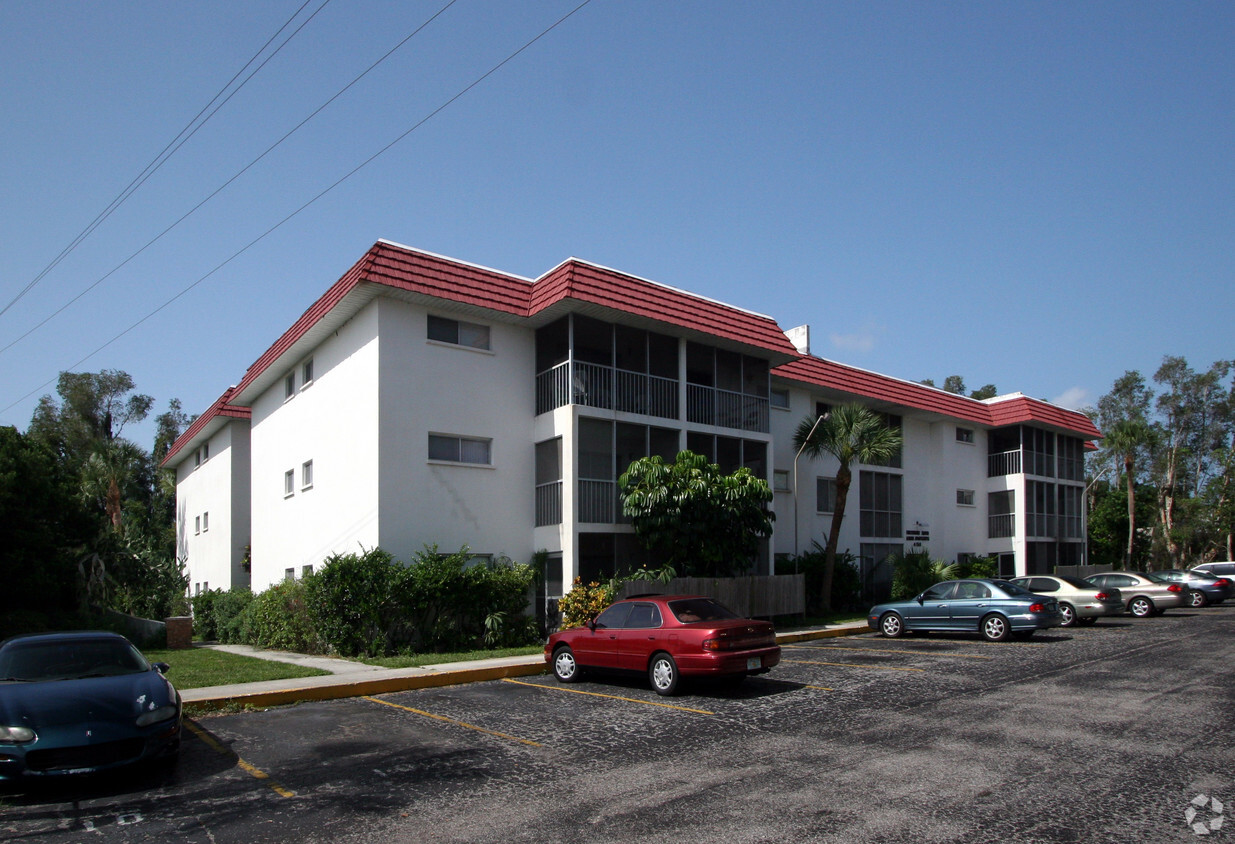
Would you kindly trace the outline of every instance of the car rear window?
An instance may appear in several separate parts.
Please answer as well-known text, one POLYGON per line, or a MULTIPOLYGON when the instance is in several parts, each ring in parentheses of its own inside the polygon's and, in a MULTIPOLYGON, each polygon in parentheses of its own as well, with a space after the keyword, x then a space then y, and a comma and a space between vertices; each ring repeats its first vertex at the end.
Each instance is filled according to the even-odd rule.
POLYGON ((78 639, 73 641, 16 643, 6 647, 0 657, 0 679, 34 681, 72 679, 94 676, 109 676, 142 672, 150 669, 149 663, 127 642, 107 639, 87 640, 78 639))
POLYGON ((716 621, 741 618, 716 601, 706 598, 692 598, 669 601, 669 607, 679 622, 686 623, 716 621))

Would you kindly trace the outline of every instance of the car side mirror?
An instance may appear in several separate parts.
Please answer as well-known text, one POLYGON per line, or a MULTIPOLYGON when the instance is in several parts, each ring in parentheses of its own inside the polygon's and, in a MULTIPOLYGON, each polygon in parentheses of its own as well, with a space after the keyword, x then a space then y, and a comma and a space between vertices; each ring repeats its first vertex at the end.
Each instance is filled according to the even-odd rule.
POLYGON ((595 617, 587 621, 587 626, 590 630, 594 632, 597 627, 595 617))
POLYGON ((152 667, 156 670, 161 674, 166 675, 170 669, 170 665, 165 662, 155 662, 157 663, 152 663, 152 667))
POLYGON ((920 605, 924 604, 924 593, 918 595, 915 599, 920 605))

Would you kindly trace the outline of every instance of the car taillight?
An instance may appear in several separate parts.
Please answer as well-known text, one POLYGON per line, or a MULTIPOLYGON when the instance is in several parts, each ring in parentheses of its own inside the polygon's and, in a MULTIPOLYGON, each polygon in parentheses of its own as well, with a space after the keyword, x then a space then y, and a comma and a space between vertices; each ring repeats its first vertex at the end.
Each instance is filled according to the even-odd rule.
POLYGON ((1226 578, 1219 578, 1215 581, 1215 585, 1223 587, 1230 586, 1232 582, 1226 578))
POLYGON ((1177 593, 1183 591, 1183 587, 1179 584, 1170 584, 1167 588, 1167 590, 1173 593, 1177 593))
POLYGON ((721 642, 717 639, 705 639, 702 643, 702 647, 704 650, 715 651, 721 649, 721 642))
POLYGON ((1029 612, 1046 612, 1046 605, 1042 603, 1033 603, 1029 608, 1029 612))
POLYGON ((1106 593, 1099 592, 1095 595, 1095 599, 1099 601, 1103 601, 1108 599, 1112 597, 1112 596, 1106 593))

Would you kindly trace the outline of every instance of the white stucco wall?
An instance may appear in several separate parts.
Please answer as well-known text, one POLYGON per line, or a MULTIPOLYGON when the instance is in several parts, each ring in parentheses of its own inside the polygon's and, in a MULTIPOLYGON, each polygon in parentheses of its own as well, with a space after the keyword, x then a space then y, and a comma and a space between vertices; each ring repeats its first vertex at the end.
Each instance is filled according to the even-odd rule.
POLYGON ((345 553, 378 546, 378 375, 379 371, 378 304, 373 301, 310 352, 279 363, 280 373, 296 372, 296 395, 286 400, 282 377, 252 403, 252 588, 256 593, 283 579, 288 568, 299 578, 305 565, 318 566, 331 553, 345 553), (313 381, 306 386, 303 382, 303 364, 311 356, 313 360, 313 381), (305 489, 302 470, 306 461, 312 461, 312 486, 305 489), (288 469, 294 472, 294 493, 285 496, 284 477, 288 469))
POLYGON ((381 342, 381 398, 378 413, 381 443, 380 478, 380 546, 406 562, 428 544, 436 544, 441 552, 453 552, 466 544, 474 554, 506 555, 519 564, 528 562, 534 552, 534 330, 459 312, 426 308, 391 299, 379 299, 381 342), (490 439, 492 466, 432 461, 427 457, 429 433, 490 439), (428 313, 490 327, 490 351, 427 340, 428 313))
POLYGON ((248 538, 250 521, 248 488, 249 434, 247 420, 236 420, 227 423, 177 465, 177 534, 178 556, 185 561, 189 577, 189 595, 209 589, 228 589, 236 585, 248 585, 248 576, 241 565, 248 538), (208 447, 208 455, 198 464, 193 453, 208 447))

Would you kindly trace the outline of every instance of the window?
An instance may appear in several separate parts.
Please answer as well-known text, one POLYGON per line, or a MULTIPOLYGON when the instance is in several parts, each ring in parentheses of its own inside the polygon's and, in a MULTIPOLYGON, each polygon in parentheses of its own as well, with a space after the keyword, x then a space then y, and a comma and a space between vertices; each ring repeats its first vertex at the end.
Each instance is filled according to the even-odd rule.
POLYGON ((195 451, 194 457, 195 461, 195 468, 201 464, 202 460, 202 451, 200 448, 195 451))
POLYGON ((201 519, 202 531, 204 532, 208 531, 209 527, 209 516, 208 512, 203 512, 201 519))
POLYGON ((773 475, 773 487, 775 491, 789 491, 790 487, 790 472, 787 470, 774 470, 773 475))
POLYGON ((294 471, 289 469, 285 472, 284 479, 284 493, 285 497, 289 497, 293 495, 295 486, 294 471))
POLYGON ((302 566, 302 577, 306 577, 313 574, 314 570, 314 566, 311 564, 302 566))
POLYGON ((788 389, 773 388, 770 393, 770 403, 772 407, 789 410, 790 404, 790 394, 788 389))
POLYGON ((284 579, 286 581, 295 581, 295 568, 285 568, 284 579))
POLYGON ((302 386, 307 386, 314 380, 314 362, 312 357, 303 363, 302 368, 302 386))
POLYGON ((204 592, 208 592, 209 590, 209 585, 207 580, 202 583, 202 587, 204 592))
POLYGON ((958 506, 975 506, 975 490, 956 489, 956 502, 958 506))
POLYGON ((295 371, 287 373, 284 380, 285 396, 285 400, 289 399, 294 396, 296 391, 295 382, 295 371))
POLYGON ((200 534, 201 532, 201 516, 197 516, 195 519, 195 535, 200 534))
POLYGON ((302 490, 310 489, 313 485, 313 461, 309 460, 302 464, 302 471, 301 486, 302 490))
POLYGON ((975 442, 974 433, 973 429, 958 427, 956 429, 956 441, 961 443, 972 444, 975 442))
POLYGON ((428 434, 428 456, 430 460, 481 465, 491 465, 491 439, 485 439, 450 435, 428 434))
POLYGON ((836 478, 820 477, 817 480, 817 505, 816 510, 820 513, 831 513, 835 511, 835 506, 837 498, 836 478))
POLYGON ((902 477, 896 474, 868 471, 861 471, 860 476, 860 532, 861 536, 893 538, 902 536, 902 477))
POLYGON ((1015 536, 1015 491, 1009 491, 992 492, 988 494, 988 515, 989 521, 988 538, 1010 538, 1015 536))
POLYGON ((436 316, 428 315, 428 340, 463 346, 469 348, 490 350, 490 327, 436 316))
POLYGON ((202 457, 203 461, 209 459, 209 441, 203 443, 202 448, 202 457))

